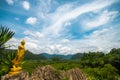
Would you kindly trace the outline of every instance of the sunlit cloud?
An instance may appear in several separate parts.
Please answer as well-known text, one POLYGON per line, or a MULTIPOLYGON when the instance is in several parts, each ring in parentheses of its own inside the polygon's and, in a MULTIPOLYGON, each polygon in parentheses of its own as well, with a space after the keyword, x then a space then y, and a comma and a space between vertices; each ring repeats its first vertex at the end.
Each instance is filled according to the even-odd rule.
POLYGON ((91 18, 87 20, 88 19, 83 20, 82 25, 83 27, 84 25, 84 29, 90 29, 94 28, 99 27, 106 24, 111 22, 113 19, 114 21, 114 19, 118 14, 120 12, 116 11, 110 11, 106 10, 101 13, 99 13, 99 15, 92 19, 91 18))
POLYGON ((6 1, 9 5, 13 5, 14 4, 14 0, 6 0, 6 1))
POLYGON ((30 17, 26 20, 26 24, 28 24, 32 25, 36 24, 37 20, 37 18, 35 17, 30 17))
POLYGON ((22 6, 23 4, 23 8, 26 10, 29 10, 30 8, 30 3, 27 1, 23 1, 22 6))
MULTIPOLYGON (((100 10, 112 4, 113 3, 115 2, 112 0, 111 1, 107 0, 103 2, 103 1, 98 0, 98 1, 93 2, 89 4, 90 3, 80 6, 79 6, 73 9, 69 10, 66 12, 59 14, 60 15, 56 17, 51 17, 56 19, 57 20, 51 19, 55 21, 53 22, 52 23, 52 24, 48 26, 48 27, 43 29, 43 33, 47 35, 48 34, 49 35, 53 35, 55 37, 59 37, 61 32, 62 32, 65 26, 62 26, 66 24, 65 23, 75 19, 79 17, 81 15, 85 13, 93 11, 100 10)), ((54 13, 50 15, 54 15, 55 16, 57 14, 58 15, 56 11, 55 14, 54 13)))

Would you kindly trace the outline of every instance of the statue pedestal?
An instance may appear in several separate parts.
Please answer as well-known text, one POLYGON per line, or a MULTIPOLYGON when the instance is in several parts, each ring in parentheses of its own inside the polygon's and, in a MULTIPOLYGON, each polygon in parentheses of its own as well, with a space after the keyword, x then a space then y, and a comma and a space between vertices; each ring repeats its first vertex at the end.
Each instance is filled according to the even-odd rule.
POLYGON ((11 69, 9 73, 9 76, 12 76, 16 74, 19 74, 22 69, 21 67, 15 67, 11 68, 11 69))

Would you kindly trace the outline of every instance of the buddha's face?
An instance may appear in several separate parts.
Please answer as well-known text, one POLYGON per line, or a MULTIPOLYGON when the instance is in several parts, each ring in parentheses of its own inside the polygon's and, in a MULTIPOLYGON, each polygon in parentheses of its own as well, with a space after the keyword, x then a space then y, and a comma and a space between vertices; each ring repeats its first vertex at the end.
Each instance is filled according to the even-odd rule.
POLYGON ((21 42, 22 45, 25 45, 25 41, 23 39, 21 42))
POLYGON ((25 45, 25 41, 24 43, 22 42, 21 42, 22 45, 25 45))

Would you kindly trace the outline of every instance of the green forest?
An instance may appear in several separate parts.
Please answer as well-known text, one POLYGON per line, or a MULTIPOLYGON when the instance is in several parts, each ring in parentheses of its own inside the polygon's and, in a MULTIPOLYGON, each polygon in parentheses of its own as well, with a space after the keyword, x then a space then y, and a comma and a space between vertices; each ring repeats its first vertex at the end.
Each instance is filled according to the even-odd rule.
MULTIPOLYGON (((87 76, 89 80, 119 80, 120 78, 120 48, 114 48, 110 50, 111 51, 107 53, 99 52, 95 52, 81 53, 77 53, 73 55, 69 55, 72 57, 67 56, 67 58, 63 58, 63 56, 59 55, 55 55, 51 57, 48 57, 42 54, 34 54, 29 51, 26 51, 22 64, 23 70, 29 72, 30 75, 38 66, 42 66, 49 65, 53 66, 56 70, 60 71, 61 70, 66 70, 64 71, 75 68, 79 68, 82 69, 87 76)), ((4 75, 8 73, 12 65, 11 59, 12 61, 15 57, 17 52, 17 50, 10 50, 6 49, 6 47, 5 43, 11 39, 14 34, 14 32, 5 27, 4 28, 1 24, 0 31, 0 76, 4 75)))
MULTIPOLYGON (((73 54, 71 58, 66 60, 67 59, 61 59, 58 57, 54 57, 50 59, 49 60, 45 58, 40 60, 24 60, 24 64, 22 65, 24 69, 25 70, 31 73, 36 67, 40 66, 51 65, 58 70, 68 70, 74 68, 79 68, 83 70, 89 78, 91 80, 118 80, 118 79, 120 75, 120 66, 119 68, 120 62, 120 48, 117 49, 115 48, 110 51, 110 52, 106 54, 101 52, 96 52, 82 53, 78 53, 74 55, 73 54)), ((32 55, 31 57, 33 58, 32 55)))

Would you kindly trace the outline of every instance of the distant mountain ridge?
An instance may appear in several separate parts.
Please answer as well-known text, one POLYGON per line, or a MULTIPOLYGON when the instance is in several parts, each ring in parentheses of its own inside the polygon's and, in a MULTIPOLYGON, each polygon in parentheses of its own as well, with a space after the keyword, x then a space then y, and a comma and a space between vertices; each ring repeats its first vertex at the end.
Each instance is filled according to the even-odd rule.
MULTIPOLYGON (((28 50, 27 50, 24 55, 24 59, 27 60, 49 60, 53 58, 57 58, 61 60, 66 60, 73 59, 71 60, 80 59, 81 58, 83 54, 82 53, 72 54, 65 55, 61 54, 53 54, 45 53, 35 54, 28 50)), ((17 54, 17 50, 9 49, 5 49, 7 50, 3 50, 7 53, 12 52, 16 52, 17 54)))
POLYGON ((56 54, 53 54, 43 53, 38 54, 44 56, 48 59, 50 59, 56 57, 58 58, 69 59, 73 56, 69 54, 69 55, 56 54))

